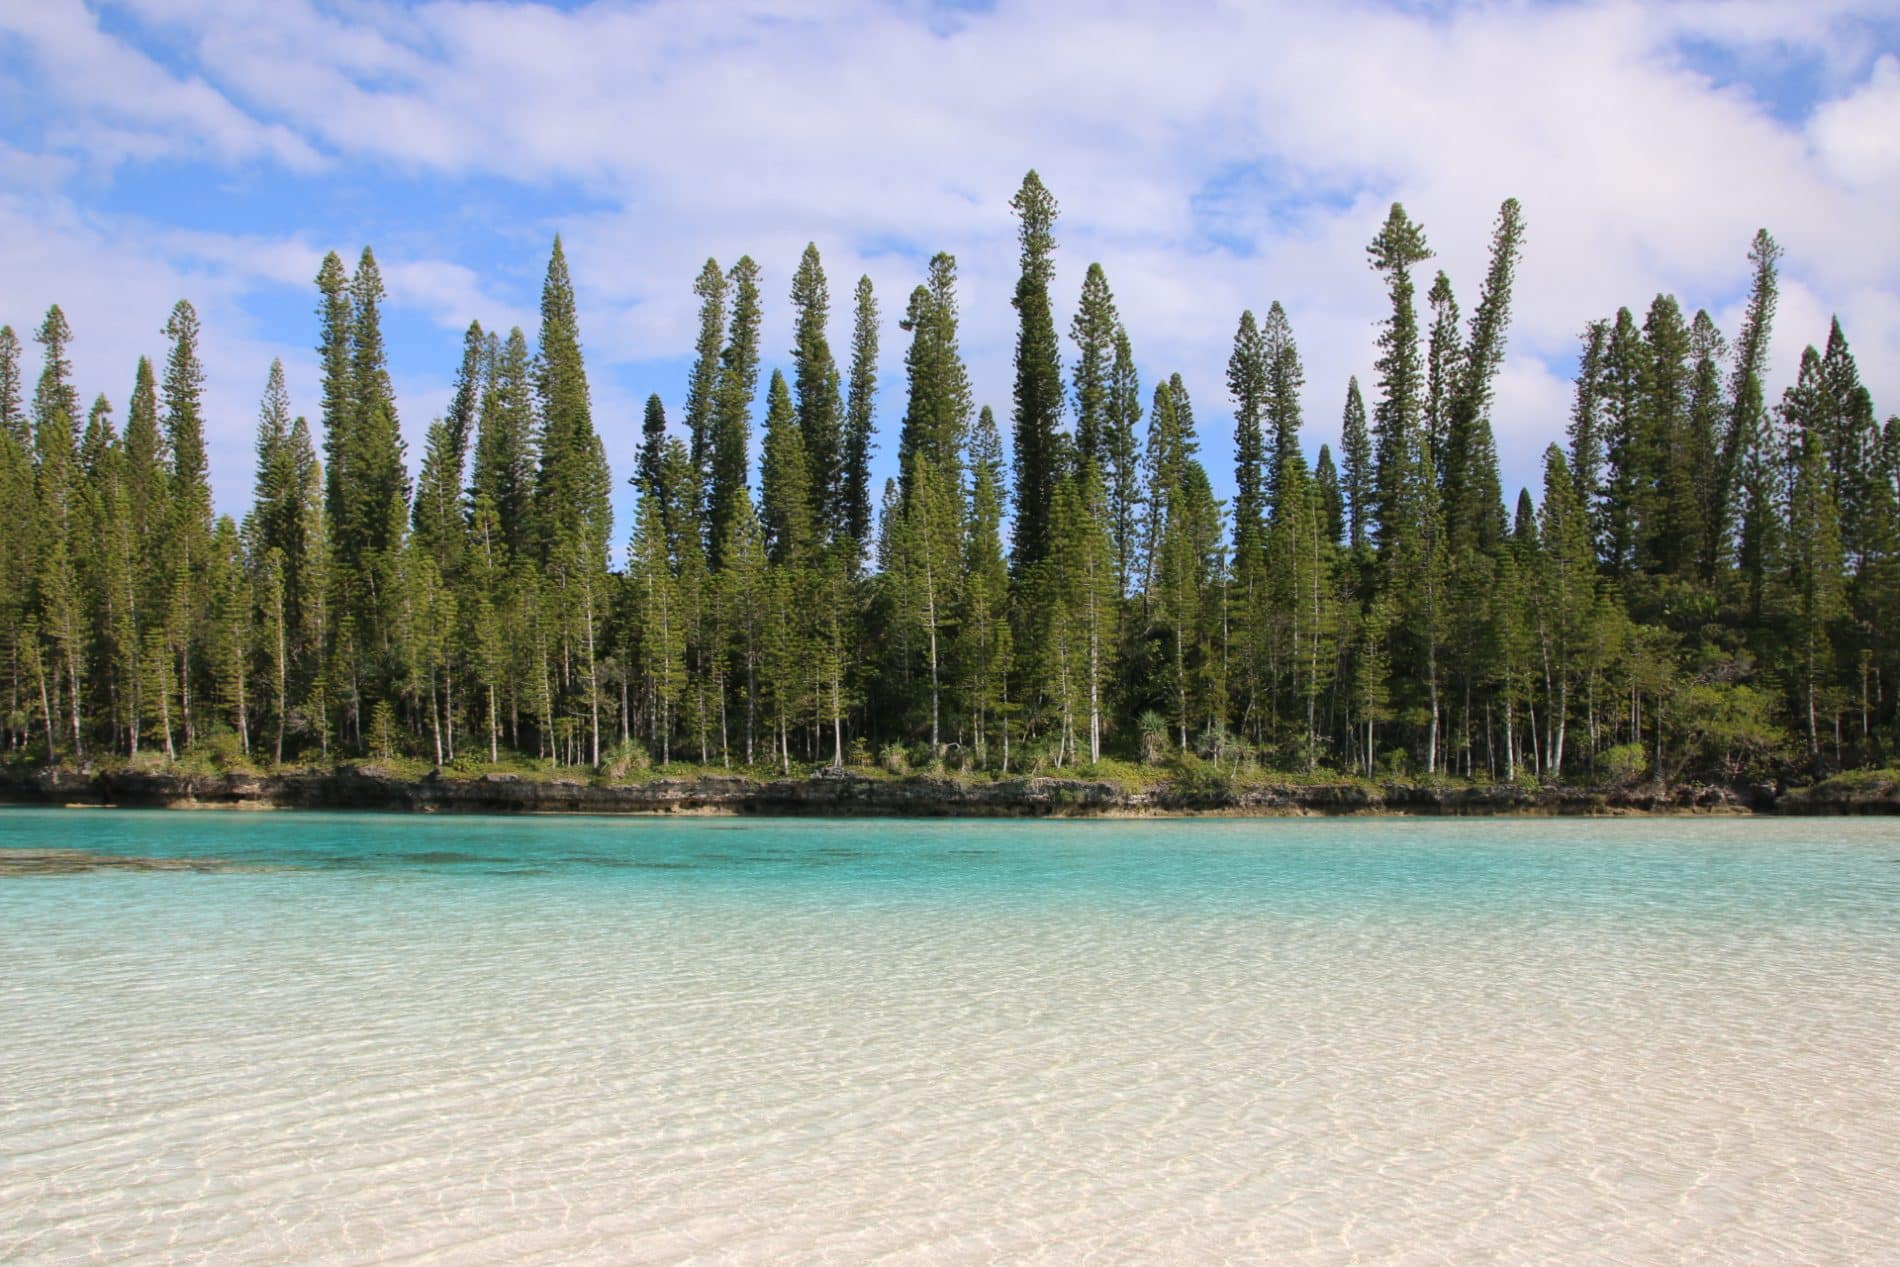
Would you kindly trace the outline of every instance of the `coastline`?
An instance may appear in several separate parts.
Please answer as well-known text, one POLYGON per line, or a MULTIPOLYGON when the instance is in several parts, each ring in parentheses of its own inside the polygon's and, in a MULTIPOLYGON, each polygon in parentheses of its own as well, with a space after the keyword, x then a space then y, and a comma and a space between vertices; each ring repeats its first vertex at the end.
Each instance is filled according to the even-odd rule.
POLYGON ((1900 814, 1900 781, 1882 778, 1838 779, 1804 788, 1691 784, 1613 788, 1359 781, 1193 785, 1163 779, 1134 789, 1109 781, 1042 777, 973 781, 924 774, 888 778, 838 770, 772 779, 709 774, 625 782, 493 773, 462 777, 438 771, 412 778, 363 764, 264 774, 44 768, 0 772, 0 805, 262 810, 351 810, 405 813, 893 817, 1148 818, 1397 815, 1430 816, 1831 815, 1900 814))

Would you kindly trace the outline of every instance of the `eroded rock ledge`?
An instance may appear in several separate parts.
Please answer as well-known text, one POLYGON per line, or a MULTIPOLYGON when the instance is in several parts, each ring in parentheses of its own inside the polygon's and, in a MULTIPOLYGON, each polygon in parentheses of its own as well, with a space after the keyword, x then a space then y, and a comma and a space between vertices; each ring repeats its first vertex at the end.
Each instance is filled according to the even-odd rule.
POLYGON ((621 783, 510 775, 400 777, 369 766, 257 776, 46 769, 0 774, 0 801, 17 804, 380 810, 400 812, 809 815, 822 816, 1084 816, 1417 814, 1422 815, 1606 815, 1660 813, 1900 813, 1900 787, 1889 783, 1830 792, 1827 784, 1785 793, 1769 786, 1741 787, 1686 785, 1665 789, 1526 788, 1514 785, 1441 786, 1395 782, 1188 787, 1164 784, 1133 791, 1112 783, 1046 778, 970 782, 921 775, 895 779, 843 772, 770 780, 712 775, 621 783))

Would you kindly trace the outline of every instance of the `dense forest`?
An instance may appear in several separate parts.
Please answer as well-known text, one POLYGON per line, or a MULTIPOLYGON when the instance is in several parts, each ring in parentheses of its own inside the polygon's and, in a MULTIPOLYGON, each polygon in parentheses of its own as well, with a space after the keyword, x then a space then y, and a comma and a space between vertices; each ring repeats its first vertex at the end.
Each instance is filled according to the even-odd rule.
POLYGON ((1104 269, 1090 264, 1063 342, 1051 289, 1058 204, 1033 171, 1010 204, 1020 226, 1014 385, 1006 422, 975 400, 959 347, 956 259, 937 254, 892 330, 867 277, 851 293, 849 349, 835 355, 830 287, 814 246, 791 273, 791 363, 765 373, 759 264, 707 260, 693 285, 700 313, 690 376, 672 421, 659 396, 611 444, 635 452, 636 522, 615 534, 607 446, 593 417, 572 284, 558 237, 546 273, 537 339, 470 326, 447 414, 432 423, 412 480, 381 336, 382 280, 367 248, 352 272, 332 253, 316 277, 321 393, 314 426, 292 410, 280 364, 269 367, 258 417, 254 501, 242 523, 212 514, 195 310, 176 304, 162 366, 139 360, 121 425, 103 394, 85 408, 71 380, 67 319, 54 306, 37 329, 44 365, 29 395, 17 334, 0 328, 0 736, 13 760, 266 763, 405 758, 457 769, 587 767, 616 776, 664 762, 785 770, 836 765, 1004 773, 1096 770, 1119 760, 1204 772, 1565 780, 1740 779, 1887 763, 1900 736, 1900 417, 1880 425, 1838 321, 1776 402, 1764 385, 1780 251, 1765 231, 1752 242, 1752 293, 1735 331, 1663 294, 1584 328, 1571 417, 1545 455, 1541 489, 1504 499, 1490 417, 1525 226, 1516 200, 1504 202, 1468 318, 1418 224, 1396 203, 1366 251, 1390 298, 1368 380, 1328 386, 1342 439, 1309 462, 1300 437, 1310 404, 1289 312, 1240 313, 1224 385, 1234 413, 1235 497, 1218 500, 1200 455, 1189 385, 1177 373, 1144 389, 1104 269), (871 486, 880 409, 896 418, 897 478, 871 486), (879 340, 905 338, 904 383, 879 384, 879 340))

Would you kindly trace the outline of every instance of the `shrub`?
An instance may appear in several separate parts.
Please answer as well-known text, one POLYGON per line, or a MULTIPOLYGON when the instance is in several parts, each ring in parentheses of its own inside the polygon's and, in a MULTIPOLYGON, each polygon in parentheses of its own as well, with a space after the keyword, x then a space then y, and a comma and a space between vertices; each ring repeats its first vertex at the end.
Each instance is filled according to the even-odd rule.
POLYGON ((1170 745, 1168 721, 1157 712, 1148 710, 1139 715, 1137 721, 1142 759, 1146 764, 1160 764, 1166 759, 1170 745))
POLYGON ((629 740, 615 744, 603 757, 598 772, 609 781, 624 781, 651 768, 651 758, 643 744, 629 740))
POLYGON ((1649 768, 1648 755, 1642 744, 1626 743, 1609 748, 1598 754, 1597 766, 1601 780, 1613 787, 1626 787, 1639 782, 1649 768))
POLYGON ((485 753, 481 751, 466 749, 456 755, 446 768, 449 773, 461 776, 472 776, 482 774, 487 763, 485 753))
POLYGON ((1018 751, 1018 756, 1023 772, 1030 777, 1049 776, 1064 772, 1057 767, 1057 756, 1060 749, 1059 739, 1044 737, 1033 741, 1026 741, 1018 751))

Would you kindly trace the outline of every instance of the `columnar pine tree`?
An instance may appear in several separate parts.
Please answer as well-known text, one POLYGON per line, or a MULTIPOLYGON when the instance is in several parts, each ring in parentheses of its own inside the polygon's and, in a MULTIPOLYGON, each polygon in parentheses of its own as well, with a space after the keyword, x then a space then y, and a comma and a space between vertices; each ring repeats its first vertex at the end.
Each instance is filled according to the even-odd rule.
POLYGON ((351 326, 350 279, 340 257, 333 251, 325 255, 315 280, 318 291, 319 342, 317 346, 321 379, 321 422, 324 434, 323 449, 327 476, 325 490, 326 513, 330 523, 340 525, 346 517, 343 488, 346 469, 344 458, 350 443, 354 395, 351 371, 351 326))
POLYGON ((562 606, 563 663, 577 663, 587 712, 590 764, 600 764, 602 702, 600 662, 601 624, 606 612, 608 552, 612 536, 611 479, 604 448, 592 424, 591 401, 581 348, 576 302, 560 237, 556 236, 542 293, 540 347, 535 370, 535 387, 541 421, 540 467, 535 484, 535 523, 540 535, 540 563, 562 606))
POLYGON ((1330 684, 1335 666, 1338 617, 1336 592, 1332 571, 1338 536, 1326 521, 1302 455, 1295 449, 1282 468, 1272 523, 1270 575, 1275 586, 1274 605, 1283 614, 1290 694, 1301 722, 1292 751, 1297 764, 1310 771, 1318 762, 1323 749, 1318 703, 1330 684))
POLYGON ((1105 429, 1100 443, 1106 504, 1111 542, 1116 561, 1118 593, 1126 596, 1139 548, 1139 531, 1144 497, 1135 429, 1142 419, 1139 380, 1128 335, 1118 325, 1114 340, 1114 353, 1110 372, 1105 429))
POLYGON ((1524 232, 1520 204, 1509 198, 1501 206, 1493 233, 1489 266, 1456 373, 1446 421, 1446 453, 1440 475, 1446 491, 1446 525, 1453 551, 1476 548, 1495 552, 1504 537, 1504 512, 1495 441, 1490 416, 1495 382, 1503 361, 1517 261, 1521 252, 1524 232))
POLYGON ((289 441, 292 423, 290 401, 281 359, 273 359, 259 407, 255 451, 257 459, 252 514, 266 543, 277 545, 286 536, 285 523, 295 496, 295 473, 290 464, 289 441))
POLYGON ((1827 458, 1828 478, 1839 505, 1843 546, 1848 556, 1858 563, 1866 553, 1868 502, 1874 493, 1880 436, 1871 396, 1860 380, 1857 364, 1837 317, 1832 320, 1822 364, 1824 391, 1822 406, 1822 445, 1827 458))
POLYGON ((1009 735, 1008 691, 1013 641, 1008 616, 1009 577, 1003 555, 1001 524, 1005 511, 1004 471, 1000 437, 992 410, 984 406, 970 435, 967 463, 969 490, 963 535, 963 572, 962 603, 957 622, 957 656, 978 764, 986 766, 993 741, 1007 770, 1009 735))
POLYGON ((816 526, 813 518, 809 459, 804 447, 803 429, 784 375, 774 370, 768 389, 762 481, 761 517, 769 560, 780 568, 797 571, 811 564, 816 544, 816 526))
POLYGON ((1544 690, 1540 715, 1543 721, 1542 768, 1553 777, 1562 774, 1572 692, 1595 607, 1595 553, 1590 542, 1588 522, 1561 449, 1553 444, 1546 452, 1544 488, 1537 529, 1541 549, 1531 580, 1533 621, 1544 690))
POLYGON ((844 411, 838 371, 828 343, 829 291, 816 245, 808 243, 792 281, 791 298, 796 320, 793 352, 793 390, 809 478, 810 511, 815 529, 826 541, 849 532, 844 504, 844 411))
POLYGON ((1425 364, 1426 391, 1422 422, 1424 442, 1442 479, 1449 475, 1448 452, 1451 406, 1464 355, 1462 337, 1458 328, 1459 310, 1448 274, 1440 269, 1426 298, 1431 320, 1427 337, 1425 364))
POLYGON ((1371 266, 1385 276, 1391 312, 1381 327, 1377 367, 1381 396, 1373 411, 1373 437, 1376 444, 1374 490, 1379 543, 1383 546, 1410 526, 1405 522, 1408 486, 1414 479, 1414 459, 1420 436, 1425 386, 1420 358, 1411 266, 1432 257, 1421 227, 1410 220, 1401 204, 1394 203, 1383 228, 1367 249, 1371 266))
POLYGON ((1277 499, 1284 469, 1300 451, 1299 436, 1303 423, 1300 393, 1306 381, 1289 316, 1277 299, 1271 305, 1262 327, 1262 335, 1266 390, 1263 421, 1266 433, 1265 496, 1270 507, 1277 499))
POLYGON ((1750 615, 1759 621, 1766 606, 1766 593, 1777 545, 1773 479, 1778 465, 1768 450, 1765 392, 1762 384, 1778 291, 1776 265, 1782 251, 1764 229, 1756 234, 1749 257, 1756 273, 1734 352, 1727 423, 1718 478, 1717 515, 1718 540, 1727 543, 1729 524, 1739 524, 1734 549, 1750 615))
POLYGON ((1690 431, 1691 333, 1674 296, 1660 295, 1653 301, 1644 323, 1642 446, 1652 463, 1648 511, 1640 525, 1637 544, 1638 564, 1646 569, 1670 575, 1685 575, 1692 571, 1700 525, 1690 431))
POLYGON ((1722 535, 1722 482, 1723 389, 1721 363, 1727 354, 1725 341, 1707 312, 1699 309, 1691 325, 1690 344, 1693 365, 1688 408, 1687 454, 1697 517, 1696 530, 1690 542, 1699 576, 1704 583, 1712 582, 1727 553, 1722 535))
POLYGON ((249 665, 252 653, 253 612, 242 542, 234 522, 227 516, 219 516, 208 543, 204 571, 204 656, 211 686, 210 698, 236 737, 240 752, 249 753, 250 699, 249 665))
POLYGON ((24 391, 18 338, 11 325, 0 325, 0 430, 20 444, 29 440, 28 420, 22 406, 24 391))
POLYGON ((476 433, 484 389, 485 335, 478 322, 472 322, 465 334, 463 358, 458 370, 447 415, 430 425, 416 495, 411 528, 421 548, 430 553, 443 577, 453 577, 459 569, 466 531, 463 509, 465 472, 469 443, 476 433))
POLYGON ((698 333, 685 396, 684 422, 689 439, 689 453, 700 490, 695 500, 695 521, 710 511, 713 494, 713 463, 717 444, 722 358, 727 342, 728 277, 714 258, 708 258, 695 281, 694 293, 700 300, 698 333))
POLYGON ((668 554, 666 531, 659 498, 642 498, 629 554, 629 576, 635 592, 639 638, 639 666, 650 702, 648 710, 649 734, 663 763, 671 760, 671 741, 678 707, 685 689, 685 637, 678 606, 677 583, 668 554))
POLYGON ((875 418, 879 340, 879 312, 870 277, 861 275, 854 292, 853 329, 842 464, 842 502, 845 530, 860 549, 868 540, 871 526, 869 473, 875 418))
POLYGON ((968 374, 959 349, 955 258, 941 253, 930 261, 928 284, 915 288, 901 328, 913 336, 906 357, 908 396, 899 439, 900 487, 908 498, 915 457, 921 457, 941 473, 955 469, 973 406, 968 374))
POLYGON ((1071 378, 1075 397, 1075 444, 1078 460, 1094 460, 1106 470, 1108 463, 1106 445, 1111 427, 1114 358, 1120 321, 1105 273, 1099 263, 1091 263, 1085 275, 1079 304, 1070 328, 1070 337, 1078 349, 1071 378))
POLYGON ((1598 526, 1598 553, 1612 577, 1627 578, 1637 566, 1637 546, 1643 523, 1651 516, 1652 476, 1658 455, 1650 451, 1642 387, 1649 374, 1646 349, 1629 308, 1619 309, 1609 335, 1601 369, 1600 391, 1604 410, 1605 480, 1594 518, 1598 526))
POLYGON ((1366 413, 1356 376, 1349 379, 1343 416, 1341 445, 1342 463, 1340 473, 1343 497, 1349 521, 1349 543, 1355 552, 1362 552, 1369 548, 1372 525, 1375 521, 1377 500, 1373 449, 1367 426, 1366 413))
POLYGON ((948 466, 938 463, 927 447, 919 446, 911 452, 906 485, 890 551, 904 618, 916 630, 926 663, 928 696, 928 733, 933 762, 942 756, 943 663, 960 601, 962 582, 960 483, 958 464, 954 454, 948 466))
POLYGON ((1120 641, 1119 621, 1120 595, 1117 589, 1112 543, 1105 529, 1106 505, 1097 463, 1090 457, 1064 482, 1075 511, 1065 533, 1056 545, 1064 572, 1067 601, 1063 604, 1074 622, 1082 693, 1086 698, 1089 761, 1101 761, 1107 703, 1106 695, 1114 652, 1120 641))
MULTIPOLYGON (((256 555, 270 557, 268 584, 274 588, 272 619, 279 621, 272 645, 265 648, 283 672, 283 694, 289 691, 289 649, 304 587, 307 551, 304 539, 307 521, 304 503, 309 472, 303 469, 306 459, 293 435, 303 420, 293 420, 281 361, 273 361, 259 409, 253 503, 248 525, 256 555)), ((307 427, 301 434, 302 445, 308 446, 307 427)), ((277 719, 282 725, 282 698, 277 719)), ((281 731, 275 745, 281 749, 281 731)))
POLYGON ((167 579, 170 588, 166 618, 169 642, 176 662, 180 699, 180 718, 188 744, 196 735, 193 699, 195 652, 206 616, 206 574, 211 562, 212 508, 202 413, 204 372, 197 353, 199 326, 193 307, 181 300, 175 307, 163 332, 172 342, 161 391, 167 446, 173 459, 169 484, 171 515, 168 531, 167 579))
POLYGON ((349 401, 346 442, 331 463, 341 465, 341 503, 332 518, 336 570, 344 598, 343 610, 354 620, 354 649, 338 649, 349 661, 355 682, 350 693, 352 728, 361 744, 362 697, 386 702, 399 655, 394 628, 400 598, 398 564, 409 514, 409 491, 404 449, 382 335, 380 311, 385 292, 372 250, 365 247, 349 286, 349 401))
POLYGON ((1013 399, 1013 421, 1016 504, 1014 521, 1013 564, 1018 576, 1041 560, 1049 546, 1049 515, 1061 466, 1061 449, 1056 438, 1064 404, 1056 329, 1050 299, 1055 243, 1052 229, 1058 213, 1056 201, 1032 169, 1010 204, 1019 221, 1020 275, 1012 302, 1018 318, 1013 399))
POLYGON ((538 464, 532 391, 532 363, 525 336, 518 327, 512 328, 504 342, 491 334, 484 355, 485 389, 479 414, 470 492, 472 529, 486 548, 499 552, 503 567, 531 556, 535 473, 538 464))
POLYGON ((1567 464, 1572 473, 1578 500, 1592 520, 1592 537, 1596 537, 1596 510, 1603 491, 1603 468, 1608 427, 1604 415, 1604 384, 1611 327, 1611 322, 1600 320, 1589 323, 1584 332, 1567 435, 1570 443, 1567 464))
POLYGON ((728 275, 732 301, 729 335, 719 361, 719 373, 713 397, 713 426, 710 461, 711 483, 707 514, 711 566, 718 567, 718 552, 746 484, 750 446, 752 406, 758 389, 761 310, 758 267, 749 256, 742 256, 728 275))
POLYGON ((1235 418, 1234 586, 1233 603, 1242 632, 1241 644, 1244 662, 1240 676, 1243 716, 1259 721, 1261 703, 1272 691, 1267 618, 1267 538, 1266 525, 1268 469, 1263 433, 1267 405, 1268 367, 1264 341, 1251 309, 1242 313, 1227 368, 1227 381, 1235 418))
POLYGON ((1810 346, 1802 368, 1805 382, 1791 389, 1784 405, 1784 422, 1790 427, 1791 470, 1788 488, 1788 588, 1792 597, 1793 641, 1798 663, 1799 709, 1804 716, 1807 751, 1811 762, 1821 753, 1820 725, 1821 697, 1834 675, 1834 624, 1847 612, 1845 559, 1841 541, 1840 518, 1828 472, 1825 445, 1827 406, 1821 359, 1810 346))
POLYGON ((1227 385, 1234 404, 1235 433, 1234 437, 1236 496, 1234 507, 1236 553, 1242 576, 1264 545, 1264 532, 1268 499, 1263 434, 1267 389, 1267 358, 1261 332, 1251 309, 1242 312, 1227 367, 1227 385))
MULTIPOLYGON (((722 552, 723 565, 717 580, 720 626, 729 640, 727 660, 733 666, 735 687, 744 702, 744 757, 749 766, 757 757, 757 729, 761 716, 761 677, 768 619, 769 577, 764 538, 749 495, 742 502, 722 552)), ((685 449, 673 440, 669 447, 678 450, 682 471, 687 460, 685 449)))
POLYGON ((1337 543, 1344 538, 1346 527, 1345 497, 1329 445, 1322 443, 1314 468, 1314 490, 1323 530, 1328 540, 1337 543))
POLYGON ((643 411, 642 436, 635 473, 629 480, 642 497, 660 495, 662 466, 667 440, 665 407, 658 392, 649 395, 643 411))
POLYGON ((1165 692, 1183 751, 1189 750, 1191 729, 1196 720, 1218 723, 1226 703, 1207 690, 1208 672, 1215 667, 1208 637, 1209 598, 1221 571, 1215 557, 1220 545, 1221 515, 1203 466, 1196 460, 1191 408, 1178 374, 1162 389, 1158 389, 1154 418, 1161 432, 1151 436, 1152 497, 1159 509, 1151 566, 1158 600, 1154 608, 1166 637, 1169 661, 1165 692))

